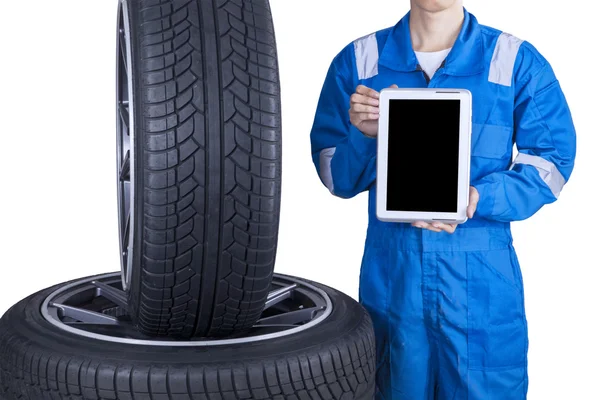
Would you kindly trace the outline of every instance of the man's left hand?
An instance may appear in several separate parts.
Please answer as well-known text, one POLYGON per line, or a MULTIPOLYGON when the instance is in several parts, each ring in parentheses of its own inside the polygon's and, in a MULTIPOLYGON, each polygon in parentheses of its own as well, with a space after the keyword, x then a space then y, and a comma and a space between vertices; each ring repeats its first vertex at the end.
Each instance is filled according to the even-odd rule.
MULTIPOLYGON (((418 221, 413 223, 412 222, 412 226, 419 228, 427 229, 436 232, 440 232, 444 231, 451 234, 454 233, 458 224, 448 224, 440 222, 429 223, 422 221, 418 221)), ((479 193, 475 188, 471 186, 469 194, 469 204, 467 210, 467 214, 468 218, 473 218, 474 214, 476 210, 479 199, 479 193)))

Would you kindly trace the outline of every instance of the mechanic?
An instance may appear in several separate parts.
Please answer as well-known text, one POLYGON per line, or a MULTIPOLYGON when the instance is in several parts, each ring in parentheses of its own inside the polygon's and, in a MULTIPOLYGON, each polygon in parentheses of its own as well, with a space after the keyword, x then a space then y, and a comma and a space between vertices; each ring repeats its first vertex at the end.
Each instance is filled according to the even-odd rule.
POLYGON ((310 136, 313 160, 322 183, 336 196, 349 199, 362 192, 369 191, 369 219, 360 274, 359 299, 373 318, 377 345, 377 398, 399 400, 525 400, 528 388, 527 358, 528 340, 521 269, 513 245, 510 223, 532 217, 542 206, 555 202, 572 172, 576 150, 576 134, 569 107, 550 64, 533 45, 510 34, 482 25, 465 9, 461 0, 411 0, 411 8, 396 25, 354 40, 335 56, 326 75, 310 136), (471 179, 468 221, 460 226, 440 223, 394 223, 378 221, 375 211, 376 147, 379 90, 394 86, 413 88, 435 87, 469 89, 473 95, 471 179), (512 149, 515 142, 518 152, 513 160, 512 149))

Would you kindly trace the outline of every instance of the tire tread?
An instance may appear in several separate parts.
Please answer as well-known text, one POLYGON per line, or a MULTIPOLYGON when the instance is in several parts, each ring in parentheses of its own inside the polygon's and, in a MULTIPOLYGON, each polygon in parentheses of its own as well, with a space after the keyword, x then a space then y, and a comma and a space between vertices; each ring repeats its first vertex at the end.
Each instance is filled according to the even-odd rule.
POLYGON ((131 295, 131 311, 141 331, 152 336, 170 336, 188 338, 194 336, 225 336, 250 329, 259 318, 268 293, 276 255, 281 171, 281 124, 277 54, 268 0, 160 0, 132 0, 137 4, 141 30, 138 40, 141 48, 140 79, 142 107, 144 175, 142 192, 144 196, 140 276, 131 295), (200 26, 210 13, 214 13, 217 43, 212 43, 200 26), (207 103, 209 92, 219 90, 221 108, 207 103), (218 80, 211 80, 206 68, 218 61, 218 80), (209 154, 220 159, 221 171, 211 172, 209 154), (217 216, 207 209, 220 199, 217 216), (211 114, 206 105, 220 109, 221 116, 211 114), (211 132, 209 126, 215 126, 216 117, 222 132, 211 132), (220 155, 212 155, 211 148, 220 148, 220 155), (212 191, 219 180, 220 194, 212 191))
POLYGON ((365 346, 365 341, 374 344, 373 331, 370 318, 366 312, 358 327, 335 341, 313 349, 309 352, 288 355, 276 360, 257 360, 226 365, 213 364, 176 366, 154 365, 132 365, 104 360, 93 360, 80 356, 59 355, 48 349, 43 349, 31 344, 19 334, 0 324, 0 400, 83 400, 128 399, 180 400, 194 398, 219 398, 224 400, 258 399, 371 400, 374 392, 375 368, 375 349, 373 345, 365 346), (28 359, 36 368, 28 368, 28 359))

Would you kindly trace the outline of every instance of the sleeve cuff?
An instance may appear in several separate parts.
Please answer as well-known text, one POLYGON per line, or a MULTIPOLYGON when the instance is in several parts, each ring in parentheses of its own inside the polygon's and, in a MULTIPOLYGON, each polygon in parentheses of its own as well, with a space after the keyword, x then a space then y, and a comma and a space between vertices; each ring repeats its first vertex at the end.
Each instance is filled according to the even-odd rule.
POLYGON ((490 218, 493 214, 495 203, 495 195, 497 183, 493 182, 480 182, 473 183, 472 185, 477 191, 479 195, 479 199, 475 213, 473 217, 490 218))
POLYGON ((355 149, 356 153, 364 157, 370 158, 376 155, 377 149, 377 138, 368 136, 364 134, 358 129, 355 126, 351 125, 350 129, 349 142, 351 146, 355 149))

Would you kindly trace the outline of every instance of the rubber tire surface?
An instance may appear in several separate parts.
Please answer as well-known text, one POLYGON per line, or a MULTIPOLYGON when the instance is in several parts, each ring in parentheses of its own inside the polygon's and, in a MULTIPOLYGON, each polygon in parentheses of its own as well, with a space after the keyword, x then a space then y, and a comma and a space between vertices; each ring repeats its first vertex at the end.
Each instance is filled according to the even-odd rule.
POLYGON ((281 173, 281 125, 278 65, 274 31, 268 0, 126 0, 130 11, 136 129, 136 164, 135 232, 132 279, 129 292, 130 314, 141 331, 147 335, 189 338, 194 336, 221 337, 245 331, 257 322, 264 307, 272 278, 276 254, 280 205, 281 173))
POLYGON ((333 310, 329 317, 316 326, 289 336, 246 344, 209 347, 154 347, 100 341, 74 335, 58 329, 43 318, 40 311, 42 303, 48 295, 62 285, 47 289, 30 296, 13 306, 0 320, 0 400, 58 400, 143 399, 166 400, 213 399, 228 400, 253 399, 310 400, 326 399, 347 400, 372 400, 375 392, 375 339, 370 316, 360 304, 341 292, 314 282, 306 281, 327 292, 333 304, 333 310))

